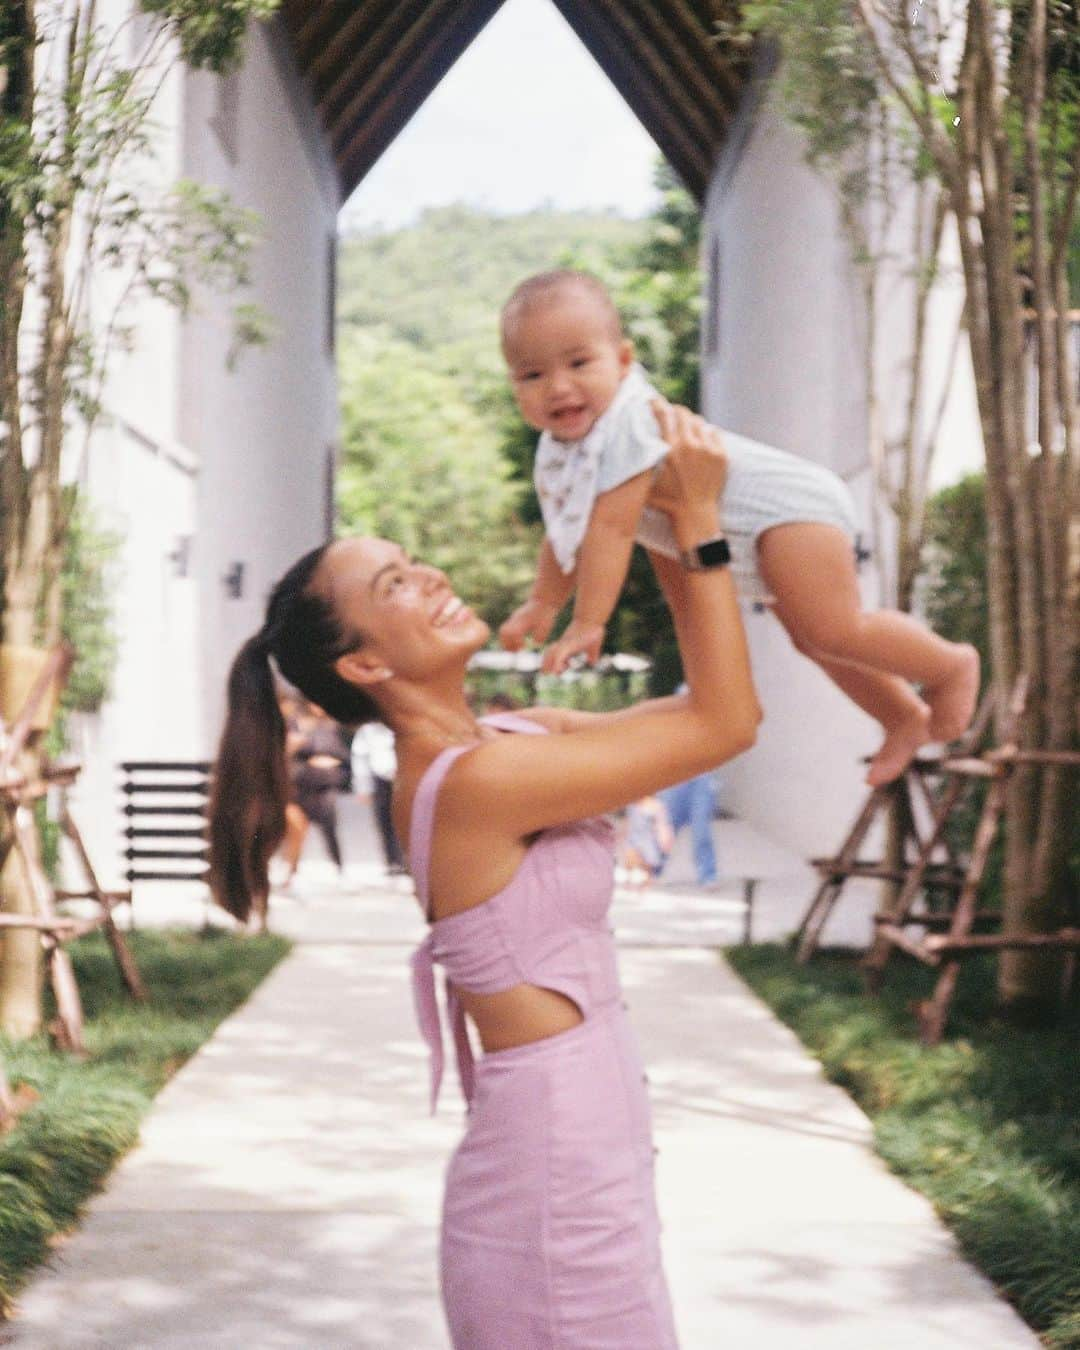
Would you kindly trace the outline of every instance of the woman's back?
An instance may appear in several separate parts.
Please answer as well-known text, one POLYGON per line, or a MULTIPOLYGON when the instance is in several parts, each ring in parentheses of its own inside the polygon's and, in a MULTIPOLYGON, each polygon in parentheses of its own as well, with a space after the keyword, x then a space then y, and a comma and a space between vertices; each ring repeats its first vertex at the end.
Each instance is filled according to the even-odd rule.
MULTIPOLYGON (((466 1009, 477 1023, 486 1050, 504 1049, 563 1031, 620 1000, 614 943, 607 915, 613 896, 613 828, 606 819, 594 819, 546 830, 534 837, 510 882, 484 901, 441 918, 432 919, 429 871, 439 796, 451 766, 473 747, 463 746, 444 750, 426 770, 417 787, 412 806, 409 855, 419 901, 433 927, 414 961, 415 990, 429 1042, 435 1008, 433 966, 439 963, 446 973, 463 1082, 471 1068, 460 1062, 464 1049, 462 1013, 466 1009), (530 998, 532 992, 556 998, 530 998)), ((489 725, 520 734, 546 734, 545 729, 525 717, 502 715, 484 720, 489 725)))

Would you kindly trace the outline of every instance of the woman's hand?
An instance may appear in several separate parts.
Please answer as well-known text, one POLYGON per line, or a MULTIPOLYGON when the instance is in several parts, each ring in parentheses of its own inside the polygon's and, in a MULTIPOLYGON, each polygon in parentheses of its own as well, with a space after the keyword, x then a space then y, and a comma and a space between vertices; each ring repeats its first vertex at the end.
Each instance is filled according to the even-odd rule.
POLYGON ((513 652, 520 651, 528 637, 540 644, 546 641, 558 615, 558 608, 535 599, 529 599, 515 610, 499 629, 499 640, 504 649, 513 652))
POLYGON ((561 674, 576 655, 583 655, 592 666, 599 660, 605 634, 604 625, 572 621, 558 640, 544 650, 541 669, 546 674, 561 674))
POLYGON ((657 400, 653 407, 661 433, 671 448, 658 473, 649 494, 648 504, 669 514, 675 524, 679 517, 700 509, 705 503, 712 507, 724 489, 727 473, 727 457, 719 431, 686 408, 657 400))

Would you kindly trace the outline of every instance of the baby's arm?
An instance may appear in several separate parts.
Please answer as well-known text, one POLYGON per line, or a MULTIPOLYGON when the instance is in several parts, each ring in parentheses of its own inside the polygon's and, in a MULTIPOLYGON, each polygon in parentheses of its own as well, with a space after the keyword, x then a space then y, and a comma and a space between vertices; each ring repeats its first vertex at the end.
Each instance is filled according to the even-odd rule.
POLYGON ((547 673, 560 673, 574 654, 583 653, 593 663, 599 658, 606 624, 617 602, 628 570, 638 523, 653 481, 653 471, 647 470, 597 496, 578 556, 575 605, 572 621, 560 638, 544 652, 543 670, 547 673))
POLYGON ((549 541, 545 536, 539 554, 536 574, 528 599, 504 622, 499 631, 500 642, 506 650, 515 651, 520 650, 526 638, 531 637, 539 643, 545 642, 557 617, 569 597, 574 585, 575 573, 563 574, 549 541))

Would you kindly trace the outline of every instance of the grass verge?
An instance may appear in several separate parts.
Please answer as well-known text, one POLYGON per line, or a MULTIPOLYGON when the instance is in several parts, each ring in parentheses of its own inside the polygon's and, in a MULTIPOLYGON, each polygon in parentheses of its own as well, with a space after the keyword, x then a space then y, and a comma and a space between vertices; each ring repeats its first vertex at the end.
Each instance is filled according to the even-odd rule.
POLYGON ((1049 1347, 1080 1349, 1080 1009, 1074 1007, 1062 1026, 1027 1031, 1005 1025, 994 1017, 994 966, 990 958, 965 961, 947 1039, 935 1048, 921 1046, 915 1032, 910 1003, 929 994, 936 974, 907 959, 893 958, 881 997, 868 999, 853 956, 823 951, 806 967, 798 967, 789 948, 763 945, 726 951, 731 964, 822 1064, 829 1078, 849 1091, 873 1122, 877 1149, 891 1168, 931 1200, 967 1255, 1008 1298, 1049 1347))
POLYGON ((150 997, 146 1004, 133 1004, 125 995, 109 949, 100 934, 69 944, 84 1005, 89 1058, 81 1062, 51 1050, 44 1037, 16 1044, 0 1039, 0 1052, 13 1088, 21 1084, 39 1097, 0 1138, 0 1318, 10 1311, 13 1296, 29 1270, 46 1256, 52 1241, 75 1223, 84 1202, 95 1191, 118 1158, 136 1142, 140 1121, 159 1088, 204 1042, 221 1020, 243 1002, 290 946, 276 936, 240 937, 222 933, 138 932, 129 938, 150 997))

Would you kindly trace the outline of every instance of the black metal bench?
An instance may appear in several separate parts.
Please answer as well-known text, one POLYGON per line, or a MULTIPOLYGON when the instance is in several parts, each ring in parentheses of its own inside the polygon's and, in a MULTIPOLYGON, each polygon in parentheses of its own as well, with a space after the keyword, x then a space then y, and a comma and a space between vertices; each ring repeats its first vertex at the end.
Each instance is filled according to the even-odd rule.
POLYGON ((125 878, 130 883, 139 881, 207 883, 208 861, 207 819, 212 765, 205 761, 153 761, 124 761, 118 766, 121 773, 122 812, 126 819, 122 834, 126 843, 121 852, 126 861, 125 878))

